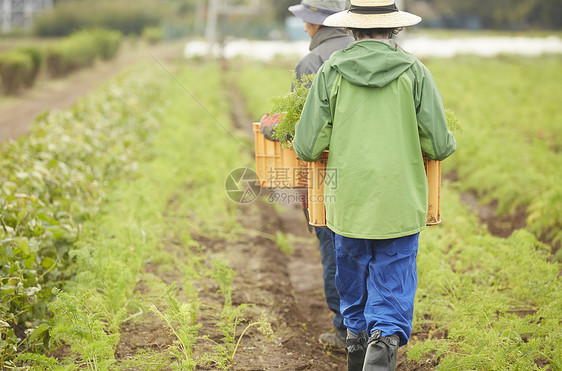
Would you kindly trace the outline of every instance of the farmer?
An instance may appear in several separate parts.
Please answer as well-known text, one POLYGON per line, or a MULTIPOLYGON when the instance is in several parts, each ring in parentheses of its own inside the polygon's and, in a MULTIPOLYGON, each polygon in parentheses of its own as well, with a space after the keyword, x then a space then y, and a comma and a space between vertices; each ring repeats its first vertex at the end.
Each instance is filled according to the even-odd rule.
MULTIPOLYGON (((329 15, 345 10, 346 0, 303 0, 300 4, 289 7, 289 11, 304 22, 304 29, 311 39, 310 52, 300 60, 295 69, 295 73, 299 79, 303 77, 317 72, 324 62, 336 51, 346 47, 355 40, 343 29, 323 26, 323 22, 329 15)), ((333 321, 335 331, 321 334, 319 339, 321 343, 326 344, 338 349, 345 349, 346 329, 343 323, 343 318, 340 312, 340 303, 335 281, 336 264, 333 245, 330 231, 324 227, 315 227, 315 232, 318 239, 323 269, 324 291, 328 306, 335 315, 333 321)), ((262 133, 271 140, 271 132, 274 126, 264 126, 262 121, 262 133)), ((268 120, 271 125, 278 121, 268 120)))
POLYGON ((397 10, 393 0, 352 0, 350 9, 330 16, 324 21, 325 26, 349 28, 357 41, 345 49, 334 53, 320 69, 312 85, 296 130, 293 145, 298 157, 306 161, 316 161, 329 146, 327 172, 336 172, 324 186, 327 225, 332 232, 337 260, 336 284, 340 297, 340 307, 347 330, 347 349, 348 370, 395 370, 397 348, 407 343, 411 334, 414 298, 417 284, 416 258, 419 232, 425 228, 428 199, 428 189, 422 157, 422 151, 431 159, 444 160, 456 150, 456 140, 447 128, 443 104, 437 87, 428 69, 412 55, 399 49, 392 38, 403 27, 415 25, 422 19, 418 16, 397 10))

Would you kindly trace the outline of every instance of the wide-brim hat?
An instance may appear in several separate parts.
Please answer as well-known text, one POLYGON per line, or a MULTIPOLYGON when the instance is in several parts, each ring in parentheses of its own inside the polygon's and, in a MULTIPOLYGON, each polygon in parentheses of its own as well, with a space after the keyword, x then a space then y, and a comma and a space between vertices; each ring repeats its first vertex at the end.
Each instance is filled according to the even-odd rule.
POLYGON ((362 29, 381 28, 395 28, 411 26, 419 23, 423 18, 410 13, 398 10, 395 4, 394 0, 351 0, 351 4, 350 9, 336 13, 326 18, 323 25, 333 27, 358 28, 362 29))
POLYGON ((289 7, 288 10, 298 18, 306 22, 314 24, 322 25, 325 19, 329 16, 339 12, 345 10, 346 4, 345 0, 302 0, 300 4, 289 7))

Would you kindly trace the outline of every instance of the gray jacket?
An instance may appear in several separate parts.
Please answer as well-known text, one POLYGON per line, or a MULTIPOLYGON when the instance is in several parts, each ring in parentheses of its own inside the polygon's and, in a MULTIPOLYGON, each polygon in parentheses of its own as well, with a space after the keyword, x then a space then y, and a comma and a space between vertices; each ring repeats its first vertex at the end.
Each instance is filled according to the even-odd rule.
POLYGON ((342 28, 321 27, 314 36, 311 41, 309 49, 312 51, 301 59, 295 69, 296 74, 299 79, 304 75, 315 74, 324 62, 329 59, 333 52, 346 48, 351 43, 355 40, 353 37, 348 35, 342 28))

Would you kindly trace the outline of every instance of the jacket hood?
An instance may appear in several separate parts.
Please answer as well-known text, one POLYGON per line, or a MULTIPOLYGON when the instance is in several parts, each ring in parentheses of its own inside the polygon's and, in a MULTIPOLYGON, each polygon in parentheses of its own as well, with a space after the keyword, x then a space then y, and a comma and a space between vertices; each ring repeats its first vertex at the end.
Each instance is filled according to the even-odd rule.
POLYGON ((353 84, 358 86, 375 87, 383 87, 393 81, 408 69, 409 69, 416 60, 415 56, 407 53, 400 49, 393 40, 382 40, 366 39, 354 43, 346 49, 336 52, 332 56, 329 61, 330 65, 341 74, 344 79, 353 84))

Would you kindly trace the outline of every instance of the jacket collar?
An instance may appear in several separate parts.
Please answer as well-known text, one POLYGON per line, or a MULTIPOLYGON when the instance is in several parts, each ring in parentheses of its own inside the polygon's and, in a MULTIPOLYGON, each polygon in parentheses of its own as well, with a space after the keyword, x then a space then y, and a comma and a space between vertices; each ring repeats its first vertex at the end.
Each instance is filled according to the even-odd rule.
POLYGON ((311 51, 327 40, 334 38, 343 37, 348 36, 347 32, 340 28, 326 27, 321 27, 312 38, 309 48, 311 51))
POLYGON ((387 45, 394 49, 398 48, 398 44, 392 39, 376 39, 368 38, 366 39, 358 40, 353 43, 354 44, 359 43, 365 41, 370 41, 379 42, 387 45))

